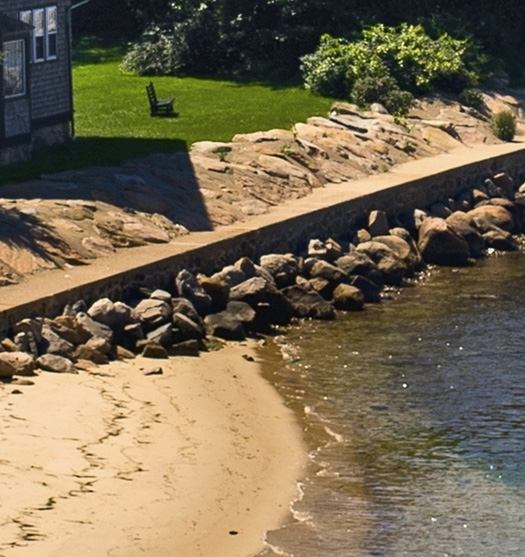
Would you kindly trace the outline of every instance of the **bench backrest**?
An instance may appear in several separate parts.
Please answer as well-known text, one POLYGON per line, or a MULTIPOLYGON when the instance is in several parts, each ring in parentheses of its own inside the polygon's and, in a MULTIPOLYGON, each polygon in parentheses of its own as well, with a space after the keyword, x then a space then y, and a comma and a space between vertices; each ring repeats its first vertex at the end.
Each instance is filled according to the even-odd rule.
POLYGON ((146 86, 147 93, 150 104, 150 105, 155 106, 157 103, 157 98, 154 86, 152 82, 150 82, 150 84, 146 86))

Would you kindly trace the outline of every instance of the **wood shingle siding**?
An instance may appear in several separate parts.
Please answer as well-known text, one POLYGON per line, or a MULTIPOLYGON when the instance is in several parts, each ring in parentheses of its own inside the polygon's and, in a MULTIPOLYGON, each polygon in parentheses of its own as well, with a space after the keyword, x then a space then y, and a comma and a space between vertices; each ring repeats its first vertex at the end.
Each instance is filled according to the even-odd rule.
POLYGON ((35 24, 25 28, 24 40, 27 63, 25 95, 5 97, 2 74, 0 76, 0 165, 9 160, 9 156, 2 156, 2 150, 7 150, 13 143, 30 142, 30 150, 43 144, 49 144, 64 141, 69 137, 73 111, 71 85, 71 57, 70 14, 71 0, 0 0, 0 14, 7 16, 2 29, 0 21, 0 48, 13 34, 11 27, 18 28, 16 22, 20 20, 21 14, 25 14, 27 23, 35 24), (34 40, 28 29, 33 29, 32 33, 36 37, 35 25, 40 15, 44 17, 45 25, 50 24, 38 45, 39 59, 35 60, 34 40), (56 34, 53 30, 56 10, 56 34))

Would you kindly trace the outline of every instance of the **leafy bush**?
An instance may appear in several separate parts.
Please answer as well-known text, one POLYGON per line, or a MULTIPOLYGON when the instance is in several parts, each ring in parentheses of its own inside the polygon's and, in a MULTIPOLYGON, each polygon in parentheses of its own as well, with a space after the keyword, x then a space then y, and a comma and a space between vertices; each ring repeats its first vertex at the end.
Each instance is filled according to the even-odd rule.
POLYGON ((445 90, 457 91, 477 85, 478 75, 466 62, 467 58, 472 60, 477 52, 469 41, 456 39, 444 33, 437 40, 428 36, 421 25, 409 25, 405 23, 396 28, 378 24, 362 32, 362 40, 351 42, 326 35, 322 35, 318 50, 301 58, 301 68, 305 87, 318 94, 342 98, 352 97, 364 100, 371 97, 384 104, 393 104, 404 110, 410 97, 405 93, 419 94, 431 91, 438 86, 445 90), (373 87, 374 79, 381 87, 373 87))
POLYGON ((474 88, 467 88, 462 91, 459 95, 459 101, 466 106, 478 109, 482 107, 484 103, 483 95, 480 91, 474 88))
POLYGON ((516 132, 516 119, 512 112, 508 110, 503 110, 492 115, 491 122, 491 128, 495 136, 503 141, 512 141, 516 132))
POLYGON ((120 71, 131 72, 141 75, 163 75, 176 74, 179 66, 179 61, 172 38, 164 33, 160 29, 156 28, 147 31, 143 36, 143 40, 134 44, 124 57, 120 66, 120 71))
POLYGON ((414 97, 410 92, 401 90, 394 78, 387 76, 378 80, 375 78, 367 77, 356 80, 352 89, 351 100, 360 106, 365 107, 373 103, 378 102, 382 104, 391 114, 398 116, 406 115, 414 102, 414 97))

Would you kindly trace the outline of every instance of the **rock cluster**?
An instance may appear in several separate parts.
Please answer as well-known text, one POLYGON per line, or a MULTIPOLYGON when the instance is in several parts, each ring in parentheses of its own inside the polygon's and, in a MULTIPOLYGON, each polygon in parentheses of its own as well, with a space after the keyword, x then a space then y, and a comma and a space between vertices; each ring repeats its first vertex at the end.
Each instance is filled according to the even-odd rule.
POLYGON ((72 373, 113 359, 132 358, 137 354, 155 358, 166 358, 171 355, 196 355, 206 347, 209 337, 238 340, 288 324, 295 318, 335 319, 337 311, 363 310, 365 304, 380 302, 390 287, 399 287, 429 264, 446 265, 466 265, 494 250, 517 250, 517 236, 525 231, 525 183, 517 191, 513 181, 506 173, 500 173, 453 199, 448 199, 424 209, 414 209, 394 218, 379 210, 369 213, 367 226, 352 233, 350 242, 332 239, 311 239, 305 254, 266 254, 256 263, 245 257, 210 276, 180 271, 165 290, 152 290, 132 285, 125 290, 121 300, 99 299, 89 307, 82 301, 66 306, 61 316, 24 319, 17 323, 11 335, 0 342, 0 378, 6 380, 16 375, 29 376, 39 370, 64 373, 72 373))

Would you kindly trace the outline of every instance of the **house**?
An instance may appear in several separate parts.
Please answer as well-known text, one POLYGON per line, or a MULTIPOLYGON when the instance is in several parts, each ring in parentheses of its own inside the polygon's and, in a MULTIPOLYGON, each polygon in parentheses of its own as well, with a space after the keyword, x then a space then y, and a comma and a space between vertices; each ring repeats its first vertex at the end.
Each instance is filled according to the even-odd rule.
POLYGON ((34 150, 42 147, 64 142, 71 137, 73 117, 71 65, 71 43, 70 22, 71 0, 0 0, 0 166, 29 159, 34 150))

